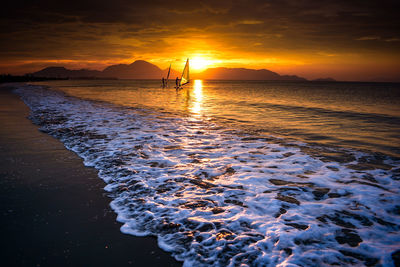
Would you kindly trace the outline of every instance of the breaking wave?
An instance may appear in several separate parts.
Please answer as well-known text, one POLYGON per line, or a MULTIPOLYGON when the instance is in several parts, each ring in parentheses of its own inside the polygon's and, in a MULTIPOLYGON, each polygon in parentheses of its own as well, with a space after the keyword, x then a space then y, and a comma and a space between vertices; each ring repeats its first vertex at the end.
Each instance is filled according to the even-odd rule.
POLYGON ((68 148, 84 159, 84 165, 96 168, 107 185, 105 189, 112 199, 111 206, 118 216, 122 232, 138 236, 156 235, 160 247, 169 252, 186 266, 236 266, 241 265, 262 266, 319 265, 374 264, 394 265, 394 258, 400 257, 400 238, 398 221, 400 217, 400 173, 399 162, 387 156, 331 147, 314 146, 299 142, 295 143, 271 137, 259 137, 228 129, 212 122, 189 116, 171 116, 139 108, 124 107, 103 102, 84 100, 38 86, 24 86, 15 90, 31 109, 30 118, 45 132, 57 138, 68 148))

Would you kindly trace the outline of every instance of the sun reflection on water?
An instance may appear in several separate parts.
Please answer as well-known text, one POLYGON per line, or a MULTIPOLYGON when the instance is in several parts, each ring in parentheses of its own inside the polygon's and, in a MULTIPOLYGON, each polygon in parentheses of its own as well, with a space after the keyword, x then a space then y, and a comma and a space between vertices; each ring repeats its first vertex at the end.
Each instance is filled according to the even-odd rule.
POLYGON ((202 107, 203 93, 202 89, 203 87, 202 80, 194 80, 193 89, 194 94, 193 105, 191 108, 191 112, 195 114, 195 116, 201 116, 202 114, 202 107))

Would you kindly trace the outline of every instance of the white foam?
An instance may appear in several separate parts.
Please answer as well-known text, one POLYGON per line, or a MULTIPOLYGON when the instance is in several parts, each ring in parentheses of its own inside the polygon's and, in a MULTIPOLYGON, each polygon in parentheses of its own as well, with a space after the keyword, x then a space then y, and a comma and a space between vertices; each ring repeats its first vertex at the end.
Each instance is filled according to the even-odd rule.
MULTIPOLYGON (((399 193, 400 183, 391 170, 380 168, 361 170, 350 166, 360 164, 360 159, 371 156, 361 152, 347 151, 355 158, 354 162, 335 162, 323 160, 316 156, 301 151, 302 144, 287 146, 263 139, 249 138, 245 135, 224 129, 210 122, 196 120, 186 117, 163 117, 159 114, 142 110, 116 106, 106 103, 83 100, 39 87, 21 87, 16 91, 32 110, 32 119, 41 126, 42 130, 60 139, 66 146, 84 159, 84 164, 99 169, 99 175, 107 184, 105 189, 113 199, 110 205, 118 215, 118 221, 123 223, 122 232, 139 236, 156 235, 161 248, 171 253, 186 266, 199 265, 263 265, 278 266, 348 264, 367 264, 376 261, 389 266, 394 264, 390 254, 397 249, 400 242, 399 228, 397 224, 400 199, 399 193)), ((387 164, 399 164, 390 159, 385 159, 387 164)))

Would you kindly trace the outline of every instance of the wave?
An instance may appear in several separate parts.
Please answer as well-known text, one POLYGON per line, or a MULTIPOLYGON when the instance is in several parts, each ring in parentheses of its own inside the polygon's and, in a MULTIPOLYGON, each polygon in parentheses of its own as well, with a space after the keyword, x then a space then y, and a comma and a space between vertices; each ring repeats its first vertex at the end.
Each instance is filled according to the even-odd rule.
POLYGON ((236 111, 225 111, 222 114, 212 115, 214 120, 234 125, 253 132, 272 134, 310 143, 329 144, 344 147, 374 151, 378 151, 394 157, 400 157, 400 150, 398 145, 398 137, 395 133, 400 132, 400 116, 388 115, 376 113, 360 112, 348 110, 338 110, 329 108, 311 107, 295 105, 264 103, 255 103, 251 101, 239 101, 237 102, 233 101, 225 101, 219 105, 224 106, 234 105, 236 107, 240 106, 243 110, 242 114, 238 115, 236 111))
POLYGON ((400 125, 400 117, 382 114, 361 112, 347 111, 333 110, 328 108, 312 107, 308 107, 289 105, 274 104, 264 103, 253 103, 249 105, 261 108, 272 108, 278 110, 294 111, 297 114, 304 114, 324 116, 335 118, 342 118, 346 119, 351 120, 361 121, 369 123, 382 123, 393 124, 400 125))
POLYGON ((41 87, 27 86, 15 90, 31 110, 30 119, 40 126, 40 130, 58 138, 66 147, 82 157, 86 166, 91 166, 99 170, 99 176, 108 184, 105 188, 112 200, 110 205, 118 215, 117 220, 122 223, 121 232, 139 236, 156 235, 160 247, 169 252, 186 266, 227 266, 246 265, 251 266, 322 265, 375 264, 394 265, 393 252, 398 254, 400 203, 400 174, 399 162, 379 154, 372 155, 353 150, 338 150, 333 148, 312 146, 302 143, 285 143, 273 138, 262 138, 223 128, 216 124, 192 117, 167 116, 145 110, 80 99, 41 87))

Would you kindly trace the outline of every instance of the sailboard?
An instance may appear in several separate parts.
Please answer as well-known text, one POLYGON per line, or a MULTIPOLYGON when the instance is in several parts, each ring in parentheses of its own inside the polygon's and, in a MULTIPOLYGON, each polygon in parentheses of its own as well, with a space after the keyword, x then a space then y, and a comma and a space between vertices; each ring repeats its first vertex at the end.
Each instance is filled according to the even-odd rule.
POLYGON ((165 87, 168 88, 168 84, 171 68, 171 64, 170 64, 167 75, 166 80, 165 87))
POLYGON ((179 84, 177 88, 177 89, 182 87, 184 85, 190 82, 189 73, 189 57, 186 62, 185 66, 182 73, 181 79, 179 80, 179 84))

